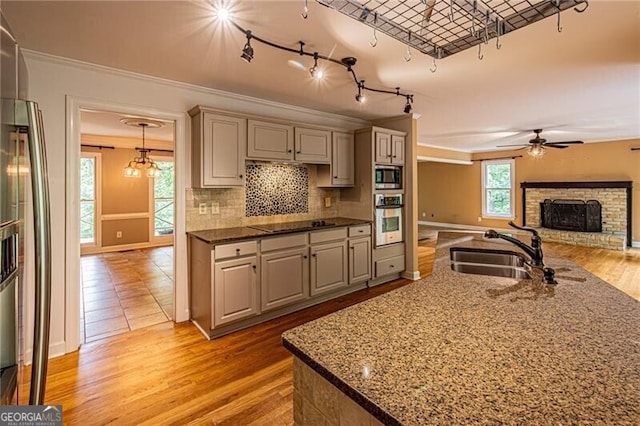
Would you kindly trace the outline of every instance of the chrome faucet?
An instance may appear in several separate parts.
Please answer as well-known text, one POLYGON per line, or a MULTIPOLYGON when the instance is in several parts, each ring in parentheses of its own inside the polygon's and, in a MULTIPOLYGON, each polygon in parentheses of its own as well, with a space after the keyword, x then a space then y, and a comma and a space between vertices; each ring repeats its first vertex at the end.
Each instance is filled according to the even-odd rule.
POLYGON ((542 241, 537 231, 532 228, 518 226, 512 221, 507 223, 514 228, 532 233, 531 242, 530 246, 515 238, 498 232, 492 229, 486 231, 484 235, 486 238, 503 239, 515 245, 524 251, 530 258, 529 266, 542 270, 545 283, 550 284, 556 284, 555 277, 555 270, 544 265, 543 260, 542 241))

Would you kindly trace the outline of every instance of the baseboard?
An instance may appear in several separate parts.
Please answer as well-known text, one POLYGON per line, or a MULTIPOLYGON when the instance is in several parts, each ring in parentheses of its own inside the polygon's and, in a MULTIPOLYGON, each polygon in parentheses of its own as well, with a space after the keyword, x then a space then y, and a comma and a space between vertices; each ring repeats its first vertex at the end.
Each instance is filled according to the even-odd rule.
POLYGON ((420 272, 418 271, 405 271, 400 275, 404 278, 415 281, 420 279, 420 272))
POLYGON ((173 241, 163 241, 161 242, 149 242, 126 244, 113 246, 90 248, 85 249, 81 250, 81 255, 94 254, 114 252, 150 248, 166 246, 170 246, 173 245, 173 241))
MULTIPOLYGON (((62 356, 66 354, 66 341, 58 341, 60 342, 50 343, 49 348, 49 359, 58 357, 62 356)), ((33 353, 32 349, 28 349, 23 355, 23 365, 31 365, 33 360, 33 353)))
POLYGON ((640 241, 632 241, 632 247, 635 248, 640 248, 640 241))

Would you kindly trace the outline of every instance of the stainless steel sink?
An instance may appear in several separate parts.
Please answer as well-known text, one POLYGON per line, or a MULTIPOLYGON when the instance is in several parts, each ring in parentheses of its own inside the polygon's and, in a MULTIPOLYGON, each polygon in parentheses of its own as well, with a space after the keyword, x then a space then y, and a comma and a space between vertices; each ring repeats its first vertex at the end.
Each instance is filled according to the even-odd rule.
POLYGON ((455 271, 463 273, 485 275, 518 279, 529 279, 532 278, 526 268, 526 258, 521 254, 513 251, 503 250, 493 250, 473 248, 455 247, 450 249, 451 268, 455 271))

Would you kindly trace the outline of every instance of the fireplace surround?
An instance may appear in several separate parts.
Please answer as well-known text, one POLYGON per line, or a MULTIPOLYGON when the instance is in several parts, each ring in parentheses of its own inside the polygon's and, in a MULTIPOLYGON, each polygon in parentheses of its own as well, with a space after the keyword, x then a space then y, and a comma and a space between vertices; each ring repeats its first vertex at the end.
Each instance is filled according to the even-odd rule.
POLYGON ((522 193, 523 225, 541 229, 545 240, 574 244, 623 250, 625 246, 631 246, 632 240, 632 181, 597 181, 593 182, 521 182, 522 193), (601 233, 592 226, 587 230, 581 232, 571 229, 561 229, 553 230, 543 227, 541 203, 547 200, 577 200, 585 205, 590 200, 597 200, 602 203, 601 212, 601 233))

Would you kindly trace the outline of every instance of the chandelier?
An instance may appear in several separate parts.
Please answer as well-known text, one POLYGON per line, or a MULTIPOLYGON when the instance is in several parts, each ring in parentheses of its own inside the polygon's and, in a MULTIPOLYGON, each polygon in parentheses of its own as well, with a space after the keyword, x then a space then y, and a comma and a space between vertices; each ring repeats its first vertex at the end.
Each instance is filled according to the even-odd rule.
POLYGON ((140 154, 139 158, 137 155, 133 160, 132 159, 124 169, 124 177, 140 177, 143 171, 145 172, 147 177, 156 177, 161 170, 155 162, 148 155, 152 150, 145 147, 145 128, 160 128, 165 124, 160 121, 141 118, 124 118, 120 120, 124 124, 143 128, 142 129, 142 148, 135 148, 140 154))

